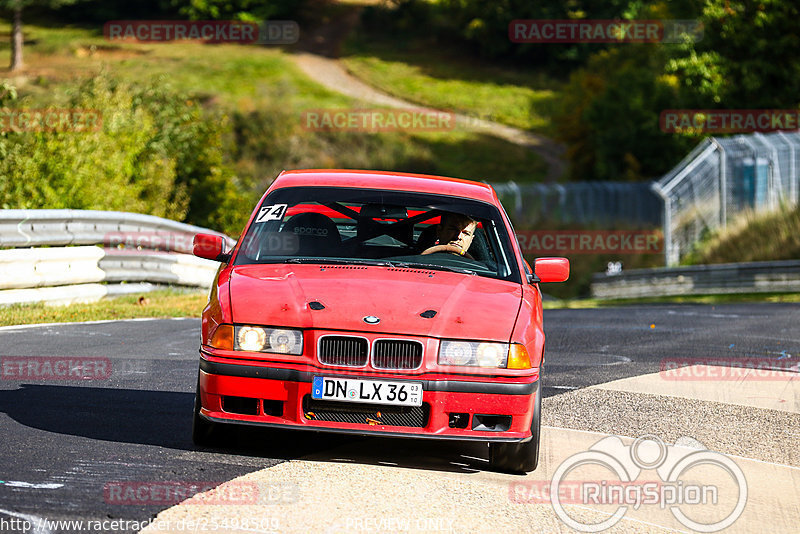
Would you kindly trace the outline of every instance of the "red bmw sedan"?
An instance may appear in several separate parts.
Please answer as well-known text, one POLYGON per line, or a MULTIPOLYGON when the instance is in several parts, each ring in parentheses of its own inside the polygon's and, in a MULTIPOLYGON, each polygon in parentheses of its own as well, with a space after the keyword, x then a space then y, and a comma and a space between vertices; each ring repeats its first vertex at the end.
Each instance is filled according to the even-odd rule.
POLYGON ((195 236, 194 254, 222 262, 202 316, 202 340, 192 436, 197 445, 212 445, 230 424, 383 436, 478 441, 489 442, 491 467, 500 471, 525 472, 534 470, 538 462, 544 341, 540 283, 566 281, 570 264, 565 258, 538 258, 532 268, 524 261, 509 218, 490 185, 458 179, 388 172, 337 170, 283 171, 260 200, 234 249, 226 251, 221 237, 203 234, 195 236))

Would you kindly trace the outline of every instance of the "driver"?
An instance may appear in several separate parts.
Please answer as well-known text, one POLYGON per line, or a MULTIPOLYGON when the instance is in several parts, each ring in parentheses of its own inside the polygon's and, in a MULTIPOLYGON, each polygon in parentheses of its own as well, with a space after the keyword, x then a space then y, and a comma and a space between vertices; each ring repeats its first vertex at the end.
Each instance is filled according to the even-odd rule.
POLYGON ((440 224, 436 226, 436 240, 433 245, 425 249, 421 254, 424 255, 440 252, 446 252, 460 255, 470 259, 474 259, 467 251, 473 240, 477 225, 477 221, 466 215, 448 212, 442 215, 440 224))

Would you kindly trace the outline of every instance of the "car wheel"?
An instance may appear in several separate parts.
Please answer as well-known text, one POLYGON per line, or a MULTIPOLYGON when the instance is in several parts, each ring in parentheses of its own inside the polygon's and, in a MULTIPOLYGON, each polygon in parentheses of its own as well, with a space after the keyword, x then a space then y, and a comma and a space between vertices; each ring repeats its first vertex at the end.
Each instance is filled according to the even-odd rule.
POLYGON ((203 447, 211 447, 220 443, 220 424, 211 423, 200 415, 200 410, 201 406, 199 378, 198 379, 194 401, 194 410, 192 426, 192 440, 195 445, 203 447))
POLYGON ((499 471, 517 473, 525 473, 533 471, 537 468, 539 455, 541 408, 541 389, 540 380, 537 384, 534 410, 531 425, 532 438, 527 442, 521 443, 489 443, 490 455, 489 461, 491 468, 499 471))

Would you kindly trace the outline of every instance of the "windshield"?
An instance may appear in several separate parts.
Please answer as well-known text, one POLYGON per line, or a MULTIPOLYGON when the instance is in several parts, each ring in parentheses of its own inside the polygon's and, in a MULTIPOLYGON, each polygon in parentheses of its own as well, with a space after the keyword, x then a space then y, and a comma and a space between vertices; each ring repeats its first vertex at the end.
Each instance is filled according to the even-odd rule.
POLYGON ((247 231, 234 261, 235 265, 267 263, 346 263, 435 269, 520 282, 520 277, 507 231, 498 208, 490 204, 458 197, 394 191, 324 187, 294 187, 278 189, 269 194, 258 208, 256 216, 247 231))

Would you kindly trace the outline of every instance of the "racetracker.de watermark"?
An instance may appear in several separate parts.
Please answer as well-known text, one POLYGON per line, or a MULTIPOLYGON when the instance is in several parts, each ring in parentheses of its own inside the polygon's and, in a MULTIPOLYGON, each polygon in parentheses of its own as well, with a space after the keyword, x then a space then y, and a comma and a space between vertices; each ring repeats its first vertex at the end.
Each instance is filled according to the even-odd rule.
POLYGON ((104 247, 114 249, 114 254, 138 254, 143 249, 155 252, 165 253, 171 251, 186 253, 192 253, 194 233, 184 232, 156 231, 119 231, 105 233, 102 240, 104 247))
POLYGON ((112 378, 124 380, 138 380, 155 373, 154 361, 138 358, 113 359, 102 357, 69 357, 3 356, 0 360, 0 379, 17 381, 82 380, 106 380, 112 378))
POLYGON ((3 380, 108 380, 112 373, 112 363, 109 358, 95 357, 35 357, 31 356, 17 357, 5 356, 0 359, 0 375, 3 380))
POLYGON ((621 231, 557 230, 549 231, 520 231, 516 234, 523 254, 553 255, 588 254, 658 254, 663 253, 663 234, 658 231, 621 231))
MULTIPOLYGON (((548 504, 552 503, 550 492, 552 487, 552 480, 531 480, 511 483, 509 487, 509 501, 518 504, 548 504)), ((594 494, 594 489, 608 484, 607 480, 580 480, 578 481, 561 481, 558 487, 559 492, 558 501, 563 504, 583 504, 588 499, 584 496, 594 494)), ((636 482, 618 483, 619 486, 629 493, 636 491, 624 489, 630 486, 635 487, 640 486, 648 488, 648 494, 662 485, 661 481, 634 481, 636 482)))
POLYGON ((0 132, 90 132, 99 131, 103 126, 102 115, 99 110, 83 109, 22 109, 0 108, 0 132))
POLYGON ((794 376, 786 373, 798 373, 800 364, 797 360, 766 358, 667 358, 661 360, 659 376, 664 380, 679 381, 788 381, 794 376))
POLYGON ((456 115, 452 112, 423 109, 315 109, 304 111, 301 115, 301 127, 308 131, 340 131, 363 132, 416 131, 453 131, 456 127, 456 115))
POLYGON ((517 19, 510 23, 508 29, 509 40, 516 43, 537 43, 541 44, 556 43, 680 43, 688 40, 695 42, 702 40, 703 34, 703 26, 698 20, 618 20, 596 19, 573 20, 541 19, 517 19))
POLYGON ((671 109, 660 112, 660 129, 666 133, 687 133, 691 134, 710 133, 737 133, 794 130, 800 128, 800 110, 794 109, 726 109, 719 110, 697 109, 671 109))
POLYGON ((167 506, 179 503, 194 505, 249 505, 290 504, 298 501, 299 485, 289 482, 274 483, 243 481, 218 482, 196 481, 113 481, 105 484, 103 490, 104 503, 115 505, 127 505, 143 506, 150 505, 167 506))
POLYGON ((105 38, 110 41, 130 41, 150 43, 178 42, 183 41, 200 41, 208 43, 225 43, 275 45, 296 43, 299 38, 299 27, 296 21, 277 20, 258 22, 247 22, 231 20, 209 21, 153 20, 116 20, 105 23, 103 30, 105 38))
POLYGON ((0 516, 0 532, 5 534, 17 533, 22 534, 60 532, 68 533, 93 532, 108 534, 110 532, 138 532, 146 528, 156 532, 183 532, 192 533, 213 531, 218 532, 249 531, 267 534, 280 532, 280 517, 210 517, 184 518, 171 520, 159 518, 137 520, 125 519, 53 519, 29 515, 24 517, 8 517, 0 516))

